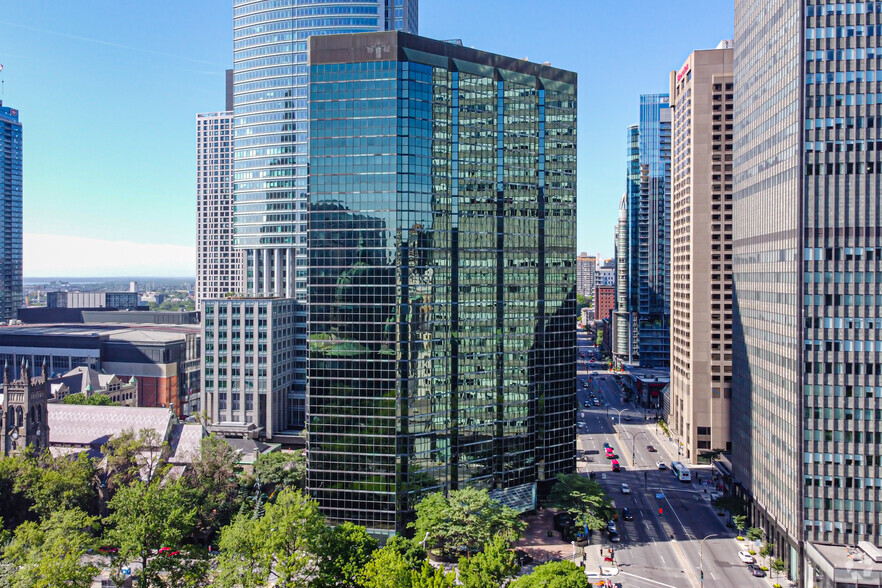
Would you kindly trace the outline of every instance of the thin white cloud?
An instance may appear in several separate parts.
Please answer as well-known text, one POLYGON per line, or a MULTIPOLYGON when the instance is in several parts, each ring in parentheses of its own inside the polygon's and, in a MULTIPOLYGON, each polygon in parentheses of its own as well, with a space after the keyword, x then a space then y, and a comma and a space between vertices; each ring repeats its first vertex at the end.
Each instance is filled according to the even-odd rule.
POLYGON ((78 236, 31 233, 23 233, 24 277, 117 277, 140 276, 163 277, 189 277, 195 275, 195 247, 151 243, 147 244, 78 236))

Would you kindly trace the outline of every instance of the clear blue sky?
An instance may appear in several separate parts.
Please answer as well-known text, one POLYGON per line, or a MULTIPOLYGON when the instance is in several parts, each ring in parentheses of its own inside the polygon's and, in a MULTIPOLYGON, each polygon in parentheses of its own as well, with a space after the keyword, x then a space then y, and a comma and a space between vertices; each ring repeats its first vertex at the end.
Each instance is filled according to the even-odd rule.
MULTIPOLYGON (((231 66, 231 0, 157 0, 150 2, 28 0, 5 3, 0 19, 0 77, 5 83, 3 104, 19 109, 24 126, 25 276, 194 275, 195 228, 195 113, 224 109, 224 69, 231 66)), ((624 190, 625 128, 637 121, 639 93, 667 92, 667 72, 679 68, 693 49, 713 48, 719 40, 733 37, 733 0, 622 1, 610 0, 420 0, 420 34, 439 39, 459 38, 469 46, 574 70, 579 74, 579 173, 578 249, 611 257, 618 202, 624 190)))

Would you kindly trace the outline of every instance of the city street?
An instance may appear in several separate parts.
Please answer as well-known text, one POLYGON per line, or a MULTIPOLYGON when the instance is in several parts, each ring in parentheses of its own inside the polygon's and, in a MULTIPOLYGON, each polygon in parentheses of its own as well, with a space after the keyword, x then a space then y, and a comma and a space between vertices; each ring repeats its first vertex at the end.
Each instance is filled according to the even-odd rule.
MULTIPOLYGON (((677 458, 676 443, 669 440, 648 414, 632 403, 624 403, 620 384, 606 365, 596 362, 586 365, 594 352, 584 334, 579 332, 578 398, 579 404, 578 467, 580 472, 593 473, 614 500, 621 514, 616 524, 621 538, 621 543, 610 544, 604 535, 604 547, 614 547, 619 573, 614 579, 624 587, 672 587, 701 586, 701 569, 704 573, 704 586, 729 587, 752 585, 767 586, 768 582, 761 578, 754 578, 736 555, 739 549, 732 530, 725 527, 725 519, 717 515, 710 503, 711 485, 706 486, 697 480, 711 482, 711 466, 691 467, 693 481, 681 483, 672 472, 669 464, 677 458), (604 443, 610 443, 622 469, 618 472, 612 471, 611 462, 604 454, 604 443), (620 511, 624 506, 630 509, 634 521, 624 521, 620 511), (623 494, 622 483, 628 483, 631 493, 623 494), (656 461, 664 462, 665 469, 658 469, 656 461), (647 448, 651 445, 656 451, 651 452, 647 448)), ((598 549, 595 544, 586 549, 598 549)))

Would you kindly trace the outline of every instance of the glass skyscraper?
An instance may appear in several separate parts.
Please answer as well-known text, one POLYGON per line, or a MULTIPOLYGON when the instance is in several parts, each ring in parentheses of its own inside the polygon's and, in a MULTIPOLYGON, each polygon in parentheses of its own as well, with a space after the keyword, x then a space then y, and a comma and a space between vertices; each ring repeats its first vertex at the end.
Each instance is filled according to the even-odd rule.
POLYGON ((751 496, 756 525, 764 528, 778 555, 789 562, 789 576, 805 586, 880 585, 882 576, 869 558, 850 557, 849 546, 882 545, 882 461, 879 457, 882 440, 882 314, 882 231, 880 179, 882 143, 879 139, 882 68, 879 64, 882 2, 842 1, 735 0, 735 173, 733 254, 735 295, 732 416, 735 475, 751 496))
POLYGON ((403 530, 421 493, 476 485, 521 510, 535 507, 537 484, 574 469, 576 269, 576 77, 574 73, 402 33, 315 37, 310 40, 310 129, 308 490, 331 520, 351 520, 381 534, 403 530))
POLYGON ((22 137, 22 127, 17 109, 5 107, 0 100, 0 321, 6 321, 17 318, 17 310, 21 307, 23 300, 22 269, 22 203, 22 160, 23 156, 22 137))
MULTIPOLYGON (((632 360, 639 360, 640 367, 665 367, 669 366, 670 270, 670 237, 671 117, 668 94, 649 94, 640 96, 640 113, 639 124, 628 128, 626 201, 628 234, 627 240, 628 274, 627 312, 636 323, 636 341, 632 341, 632 360)), ((617 349, 618 361, 624 361, 625 348, 617 349)), ((623 322, 628 316, 619 306, 618 315, 623 322)))
POLYGON ((245 251, 243 285, 246 294, 304 299, 306 284, 307 161, 307 39, 313 35, 393 30, 417 32, 418 0, 234 0, 234 201, 234 246, 245 251))

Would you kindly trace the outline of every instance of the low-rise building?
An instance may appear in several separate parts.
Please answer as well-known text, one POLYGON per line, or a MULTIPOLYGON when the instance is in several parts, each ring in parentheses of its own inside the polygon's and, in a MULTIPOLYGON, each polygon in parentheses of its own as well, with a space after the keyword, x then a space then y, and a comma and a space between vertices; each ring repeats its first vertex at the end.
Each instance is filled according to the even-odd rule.
POLYGON ((49 379, 48 383, 50 398, 50 402, 62 402, 66 396, 73 394, 82 394, 87 398, 95 394, 103 394, 109 397, 111 401, 123 406, 139 406, 138 385, 137 378, 133 376, 127 382, 112 374, 101 373, 89 367, 79 366, 59 377, 49 379))

